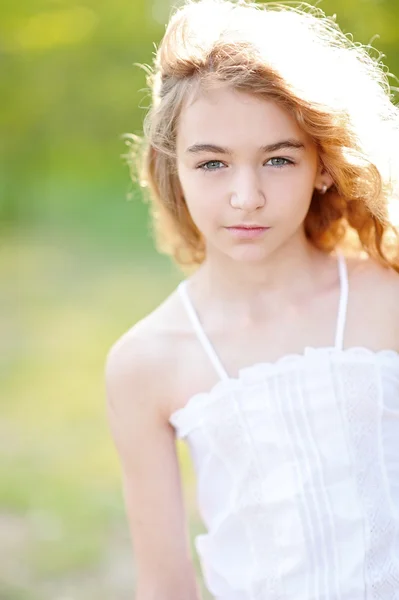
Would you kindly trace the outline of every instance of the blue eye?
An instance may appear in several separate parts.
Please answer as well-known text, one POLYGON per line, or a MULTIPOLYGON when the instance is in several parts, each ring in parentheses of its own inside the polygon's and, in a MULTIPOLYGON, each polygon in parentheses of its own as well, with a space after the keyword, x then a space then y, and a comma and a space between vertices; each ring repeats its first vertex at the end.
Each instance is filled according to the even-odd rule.
POLYGON ((272 163, 271 166, 279 168, 279 167, 283 167, 287 165, 290 165, 295 164, 291 160, 281 157, 273 157, 268 160, 266 164, 272 163))
POLYGON ((198 166, 198 168, 203 170, 206 171, 213 171, 221 169, 220 165, 225 166, 223 165, 225 164, 220 161, 215 160, 211 160, 198 166))

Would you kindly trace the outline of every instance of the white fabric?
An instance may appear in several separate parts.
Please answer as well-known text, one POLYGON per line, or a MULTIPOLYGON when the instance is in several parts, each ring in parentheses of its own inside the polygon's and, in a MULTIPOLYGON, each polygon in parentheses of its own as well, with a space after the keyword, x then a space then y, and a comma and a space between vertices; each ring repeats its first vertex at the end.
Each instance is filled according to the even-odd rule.
POLYGON ((192 325, 200 343, 202 346, 220 378, 221 379, 228 379, 228 376, 219 358, 210 341, 204 331, 194 308, 189 297, 187 290, 187 283, 184 279, 179 285, 178 288, 182 301, 192 325))
POLYGON ((344 334, 346 319, 348 299, 349 289, 347 268, 345 259, 343 255, 339 253, 338 256, 338 261, 340 285, 340 297, 336 330, 335 341, 335 348, 339 349, 343 349, 344 339, 344 334))
MULTIPOLYGON (((207 587, 217 600, 399 600, 399 353, 392 350, 375 352, 365 348, 342 349, 348 288, 345 260, 340 259, 341 296, 338 314, 335 347, 306 347, 302 354, 285 356, 273 363, 260 363, 241 370, 237 378, 223 377, 210 392, 194 395, 183 408, 174 412, 169 419, 179 436, 187 441, 197 474, 199 509, 208 532, 195 538, 207 587)), ((207 338, 197 318, 195 327, 202 341, 207 338)), ((220 374, 220 360, 212 362, 220 374)), ((195 313, 187 294, 193 317, 195 313)))

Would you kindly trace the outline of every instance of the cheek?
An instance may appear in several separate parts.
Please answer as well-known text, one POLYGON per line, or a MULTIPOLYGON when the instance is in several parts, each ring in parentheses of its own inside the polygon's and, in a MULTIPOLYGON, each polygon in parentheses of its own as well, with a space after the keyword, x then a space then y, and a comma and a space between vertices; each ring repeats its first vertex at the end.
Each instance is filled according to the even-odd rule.
POLYGON ((313 193, 314 185, 314 172, 308 169, 291 169, 293 170, 286 174, 279 173, 269 178, 265 182, 265 195, 269 200, 269 209, 278 217, 284 218, 289 215, 292 217, 297 216, 302 218, 308 211, 313 193))
POLYGON ((196 191, 186 197, 186 203, 191 216, 194 222, 200 230, 206 230, 209 226, 209 224, 217 220, 221 212, 221 204, 214 195, 207 194, 203 191, 199 193, 197 189, 196 191))
POLYGON ((208 175, 193 173, 188 174, 184 172, 180 174, 180 183, 188 209, 195 223, 199 225, 215 216, 220 212, 223 199, 222 191, 215 179, 219 179, 210 174, 208 175))

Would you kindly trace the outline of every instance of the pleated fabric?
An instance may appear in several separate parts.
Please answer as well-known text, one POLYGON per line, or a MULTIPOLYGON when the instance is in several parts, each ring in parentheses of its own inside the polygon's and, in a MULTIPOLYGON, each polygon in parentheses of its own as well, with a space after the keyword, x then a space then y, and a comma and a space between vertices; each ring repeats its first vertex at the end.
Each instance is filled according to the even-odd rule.
POLYGON ((208 533, 196 537, 196 546, 209 592, 220 600, 399 600, 399 354, 393 351, 373 352, 366 349, 306 348, 303 355, 288 356, 274 364, 259 364, 242 370, 238 378, 221 380, 209 393, 196 395, 170 418, 178 436, 186 440, 197 472, 198 506, 208 533))
POLYGON ((183 282, 179 287, 182 301, 199 341, 220 379, 210 392, 197 394, 169 417, 177 436, 187 441, 197 475, 198 507, 208 532, 195 539, 207 587, 217 600, 399 600, 399 353, 393 350, 374 351, 362 347, 344 348, 344 334, 349 290, 346 260, 338 253, 340 292, 334 347, 306 347, 302 354, 287 355, 272 363, 259 363, 241 370, 237 378, 230 378, 205 333, 183 282))

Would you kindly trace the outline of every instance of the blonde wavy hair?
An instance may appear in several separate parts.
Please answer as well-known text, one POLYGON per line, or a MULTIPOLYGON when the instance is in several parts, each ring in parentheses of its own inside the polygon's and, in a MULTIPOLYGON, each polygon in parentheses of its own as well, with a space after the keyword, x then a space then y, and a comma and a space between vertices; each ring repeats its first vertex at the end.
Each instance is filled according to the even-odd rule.
MULTIPOLYGON (((396 162, 399 148, 399 111, 393 102, 387 73, 375 49, 355 43, 341 32, 334 19, 326 17, 321 10, 302 3, 298 6, 270 3, 258 5, 242 1, 214 0, 187 1, 172 15, 152 66, 148 68, 148 84, 152 93, 152 103, 144 122, 144 137, 140 152, 140 183, 149 188, 153 219, 159 249, 173 256, 180 265, 198 265, 204 260, 206 251, 204 239, 192 220, 187 208, 178 179, 176 164, 176 133, 180 113, 186 102, 205 88, 224 85, 277 102, 293 115, 300 126, 315 142, 323 165, 333 178, 334 184, 323 197, 315 189, 304 225, 307 237, 317 247, 328 252, 338 247, 349 252, 365 253, 399 272, 399 233, 392 220, 389 206, 398 201, 398 182, 393 175, 399 173, 396 162)), ((131 144, 132 164, 137 165, 136 138, 131 144)))

